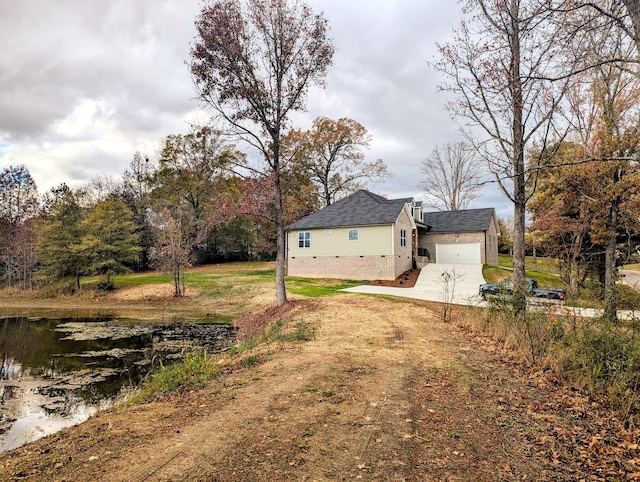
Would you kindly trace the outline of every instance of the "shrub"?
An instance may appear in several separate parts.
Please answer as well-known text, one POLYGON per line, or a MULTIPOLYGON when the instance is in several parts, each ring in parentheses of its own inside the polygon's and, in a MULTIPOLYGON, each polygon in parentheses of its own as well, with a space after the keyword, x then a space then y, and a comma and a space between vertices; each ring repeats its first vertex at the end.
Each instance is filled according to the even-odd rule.
POLYGON ((316 329, 314 324, 307 323, 303 321, 299 321, 294 324, 290 321, 277 320, 266 327, 263 331, 260 337, 262 341, 271 342, 283 341, 284 342, 290 342, 309 341, 315 339, 315 333, 316 329))
POLYGON ((610 406, 627 414, 640 412, 640 320, 634 320, 629 323, 613 322, 602 319, 590 319, 586 324, 578 320, 530 310, 516 317, 507 297, 492 299, 481 331, 503 342, 506 348, 518 352, 529 365, 554 370, 557 375, 587 389, 593 395, 603 397, 610 406))
POLYGON ((213 378, 219 372, 220 367, 214 358, 210 358, 205 350, 198 349, 191 352, 187 353, 183 360, 171 364, 167 366, 161 365, 160 370, 153 372, 148 380, 145 381, 140 391, 128 401, 133 404, 148 401, 159 395, 175 391, 181 391, 199 385, 205 381, 213 378))
POLYGON ((618 303, 618 308, 624 310, 633 310, 640 306, 640 293, 627 285, 622 285, 620 284, 615 286, 616 290, 616 294, 618 303))
POLYGON ((573 378, 588 388, 592 394, 605 395, 613 408, 621 409, 628 413, 638 411, 640 407, 640 352, 639 325, 637 319, 628 325, 600 320, 578 332, 571 349, 571 355, 568 359, 568 365, 567 370, 572 373, 573 378))
POLYGON ((111 291, 115 289, 114 285, 112 281, 113 280, 104 280, 97 283, 97 289, 101 291, 111 291))
POLYGON ((38 296, 45 297, 45 298, 49 297, 66 296, 73 295, 77 293, 77 284, 75 279, 66 278, 62 280, 44 285, 39 291, 38 296))

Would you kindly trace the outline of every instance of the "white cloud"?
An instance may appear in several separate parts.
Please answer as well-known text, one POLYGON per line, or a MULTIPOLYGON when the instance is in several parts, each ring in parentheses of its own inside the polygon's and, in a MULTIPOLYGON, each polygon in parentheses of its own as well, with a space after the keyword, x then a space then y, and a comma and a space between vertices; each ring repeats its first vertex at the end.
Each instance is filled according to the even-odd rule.
MULTIPOLYGON (((24 0, 2 3, 0 19, 0 42, 4 47, 0 65, 0 169, 10 165, 26 164, 42 191, 63 182, 77 184, 96 176, 120 176, 136 151, 154 157, 164 136, 187 131, 190 123, 206 121, 211 113, 202 110, 196 99, 186 63, 195 33, 194 20, 201 6, 200 0, 110 0, 106 2, 24 0)), ((291 117, 295 127, 307 129, 314 118, 321 115, 336 119, 347 115, 364 125, 374 138, 367 155, 370 160, 382 158, 396 175, 382 185, 370 187, 391 197, 418 195, 419 164, 437 144, 456 139, 456 128, 443 107, 445 98, 437 92, 438 77, 427 64, 435 54, 435 42, 447 40, 458 15, 456 3, 431 0, 309 0, 314 9, 325 13, 337 51, 324 90, 310 90, 306 112, 291 117)), ((501 202, 499 197, 483 197, 501 202)))

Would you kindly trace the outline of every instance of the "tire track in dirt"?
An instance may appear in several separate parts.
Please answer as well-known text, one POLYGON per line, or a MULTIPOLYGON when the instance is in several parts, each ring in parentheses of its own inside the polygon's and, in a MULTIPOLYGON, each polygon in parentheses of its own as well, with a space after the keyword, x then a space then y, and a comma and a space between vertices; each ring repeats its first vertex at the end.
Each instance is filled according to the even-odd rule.
MULTIPOLYGON (((236 370, 223 379, 209 384, 195 400, 203 407, 189 407, 191 415, 172 421, 170 417, 158 418, 156 423, 164 425, 158 436, 146 427, 135 426, 146 435, 126 434, 131 446, 118 451, 97 443, 79 459, 66 464, 40 480, 78 480, 78 473, 86 480, 118 481, 281 480, 343 480, 354 478, 369 480, 416 480, 416 457, 421 443, 414 435, 416 374, 456 363, 463 343, 445 326, 435 321, 429 310, 412 302, 387 300, 356 295, 326 299, 302 314, 303 321, 317 326, 316 339, 300 345, 288 345, 281 348, 266 348, 268 360, 257 368, 236 370)), ((104 440, 115 440, 105 435, 104 440)))
MULTIPOLYGON (((320 371, 322 366, 319 359, 308 359, 303 364, 296 363, 295 358, 276 361, 278 377, 263 378, 236 389, 228 405, 222 407, 213 414, 188 427, 181 428, 180 433, 167 440, 162 440, 134 454, 133 460, 123 459, 113 468, 114 478, 110 480, 144 482, 148 481, 191 480, 201 480, 197 474, 210 476, 220 470, 219 459, 233 455, 229 449, 241 445, 244 438, 243 431, 249 426, 260 427, 269 416, 269 408, 274 397, 278 396, 286 398, 289 393, 299 390, 301 385, 320 371), (125 467, 136 466, 136 470, 128 472, 125 467), (190 472, 194 472, 194 477, 187 476, 190 472), (248 413, 253 417, 247 418, 248 413)), ((268 363, 261 371, 270 371, 275 370, 268 363)))
MULTIPOLYGON (((363 317, 366 322, 358 324, 349 323, 349 333, 344 333, 339 326, 325 327, 332 332, 330 336, 341 336, 340 342, 327 341, 338 350, 349 353, 339 361, 344 366, 366 362, 370 368, 367 374, 352 380, 352 390, 358 394, 357 403, 351 403, 348 411, 344 410, 330 428, 330 433, 349 441, 349 446, 333 452, 332 459, 325 461, 334 470, 309 470, 308 475, 319 480, 332 480, 331 477, 365 477, 371 480, 384 480, 390 470, 398 477, 411 471, 411 441, 406 437, 411 430, 409 423, 410 403, 405 387, 407 380, 413 373, 414 353, 412 344, 422 342, 420 360, 433 357, 424 337, 407 335, 407 329, 400 320, 407 319, 409 326, 415 321, 413 317, 406 317, 401 313, 406 306, 399 304, 397 313, 390 316, 374 304, 363 317)), ((432 320, 429 314, 424 313, 424 327, 432 320)), ((327 319, 336 319, 333 315, 327 319)))

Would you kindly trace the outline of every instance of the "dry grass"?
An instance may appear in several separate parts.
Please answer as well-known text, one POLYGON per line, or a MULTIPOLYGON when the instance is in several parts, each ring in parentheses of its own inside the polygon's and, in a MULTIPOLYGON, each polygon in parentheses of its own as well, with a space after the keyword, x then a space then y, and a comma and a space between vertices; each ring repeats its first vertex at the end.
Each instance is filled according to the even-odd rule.
MULTIPOLYGON (((440 322, 441 304, 352 294, 307 298, 299 295, 283 309, 275 309, 272 280, 251 270, 225 272, 219 266, 199 273, 210 278, 198 286, 202 291, 187 301, 151 300, 137 302, 139 309, 174 317, 185 313, 246 312, 237 324, 247 333, 269 332, 278 336, 261 338, 255 346, 222 354, 214 361, 220 369, 214 378, 192 388, 155 399, 151 403, 104 412, 84 423, 0 457, 0 480, 229 480, 457 480, 629 480, 640 471, 636 432, 576 391, 563 387, 544 370, 523 370, 529 352, 508 320, 487 316, 487 310, 455 306, 452 318, 459 327, 440 322), (313 337, 295 338, 298 326, 314 327, 313 337)), ((104 307, 137 305, 134 299, 119 300, 111 295, 93 302, 104 307)))

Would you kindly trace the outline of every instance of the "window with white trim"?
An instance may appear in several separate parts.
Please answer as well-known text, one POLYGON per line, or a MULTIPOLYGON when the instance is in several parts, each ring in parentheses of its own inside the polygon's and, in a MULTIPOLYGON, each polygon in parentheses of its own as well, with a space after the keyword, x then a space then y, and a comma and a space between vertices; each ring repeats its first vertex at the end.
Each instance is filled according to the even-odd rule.
POLYGON ((310 246, 310 232, 299 232, 298 235, 298 244, 299 248, 309 248, 310 246))
POLYGON ((407 243, 406 235, 406 231, 405 229, 401 229, 400 232, 400 243, 401 247, 406 247, 406 241, 407 243))
POLYGON ((349 229, 348 233, 348 237, 349 241, 358 241, 359 239, 359 230, 357 229, 349 229))

